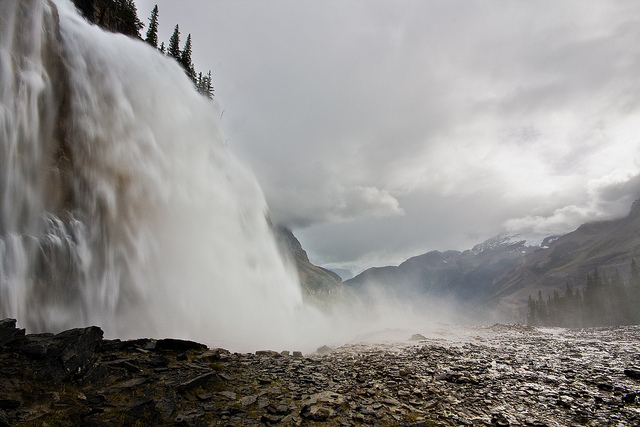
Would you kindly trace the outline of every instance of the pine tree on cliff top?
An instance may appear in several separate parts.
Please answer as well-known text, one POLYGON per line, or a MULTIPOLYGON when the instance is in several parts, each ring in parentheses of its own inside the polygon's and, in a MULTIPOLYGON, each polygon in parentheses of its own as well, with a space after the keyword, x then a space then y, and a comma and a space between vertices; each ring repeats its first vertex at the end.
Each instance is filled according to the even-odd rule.
POLYGON ((182 51, 181 56, 179 61, 188 77, 196 84, 196 75, 193 63, 191 58, 192 52, 191 34, 188 34, 184 47, 182 51))
POLYGON ((181 62, 181 54, 179 46, 180 39, 179 41, 180 35, 179 26, 180 25, 176 24, 174 31, 169 41, 169 44, 167 54, 175 59, 179 62, 181 62))
POLYGON ((159 47, 158 46, 158 7, 159 6, 155 5, 151 13, 149 20, 149 27, 147 31, 145 41, 151 45, 155 48, 159 47))

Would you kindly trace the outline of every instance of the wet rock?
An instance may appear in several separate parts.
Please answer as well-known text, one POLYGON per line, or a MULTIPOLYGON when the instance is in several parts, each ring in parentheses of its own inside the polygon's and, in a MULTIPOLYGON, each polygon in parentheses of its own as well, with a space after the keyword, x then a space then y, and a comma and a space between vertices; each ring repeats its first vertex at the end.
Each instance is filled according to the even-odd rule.
POLYGON ((36 368, 37 374, 40 378, 50 381, 61 381, 73 378, 82 378, 94 361, 95 350, 103 336, 103 332, 98 326, 65 331, 53 336, 47 337, 37 336, 30 340, 28 334, 17 348, 19 352, 21 348, 32 348, 30 344, 37 343, 38 351, 42 360, 36 368))
POLYGON ((197 357, 200 360, 217 361, 224 360, 228 360, 230 353, 227 349, 215 348, 217 349, 211 349, 206 351, 197 357))
POLYGON ((21 403, 19 400, 11 399, 0 399, 0 409, 5 410, 11 410, 15 409, 19 407, 21 403))
POLYGON ((436 344, 408 342, 369 344, 348 344, 324 354, 315 353, 306 357, 284 357, 273 354, 233 354, 220 350, 168 350, 151 339, 124 341, 102 340, 86 369, 102 374, 71 376, 63 382, 43 381, 33 374, 58 344, 53 334, 19 335, 0 349, 0 408, 10 424, 40 417, 61 417, 86 425, 256 425, 260 423, 272 425, 359 425, 531 425, 640 425, 640 413, 637 408, 640 391, 638 380, 621 372, 636 369, 640 348, 640 327, 601 328, 582 330, 563 330, 548 334, 532 329, 495 326, 491 328, 469 328, 479 339, 439 340, 436 344), (181 352, 187 360, 178 360, 181 352), (579 348, 581 357, 574 356, 579 348))
POLYGON ((283 420, 284 417, 279 415, 269 414, 263 414, 261 417, 261 421, 265 423, 275 424, 278 423, 283 420))
POLYGON ((25 335, 25 330, 16 328, 17 319, 11 319, 7 318, 0 321, 0 346, 3 346, 16 338, 20 337, 25 335))
POLYGON ((178 415, 175 419, 175 424, 192 424, 198 419, 204 416, 206 412, 202 411, 191 411, 191 412, 183 414, 178 415))
POLYGON ((240 405, 243 407, 247 407, 254 404, 257 400, 257 396, 255 395, 251 395, 243 397, 239 400, 240 405))
POLYGON ((282 355, 281 354, 275 351, 269 350, 260 350, 255 352, 255 354, 258 356, 262 356, 279 357, 282 355))
POLYGON ((153 399, 149 397, 145 397, 124 408, 123 412, 135 418, 145 418, 149 420, 159 420, 160 418, 157 412, 155 403, 153 399))
POLYGON ((624 374, 629 377, 633 379, 640 379, 640 367, 629 367, 624 370, 624 374))
POLYGON ((322 406, 313 405, 301 414, 302 416, 309 419, 313 421, 322 422, 327 420, 332 414, 331 410, 322 406))
POLYGON ((325 345, 324 345, 320 347, 316 350, 317 355, 318 354, 328 354, 332 352, 333 350, 329 347, 325 345))
POLYGON ((207 372, 190 379, 180 383, 176 388, 180 391, 184 391, 199 387, 203 385, 214 376, 214 372, 207 372))
POLYGON ((156 341, 156 349, 159 350, 185 352, 190 350, 203 351, 207 350, 207 346, 203 344, 192 341, 187 340, 175 339, 161 339, 156 341))
POLYGON ((178 401, 176 394, 172 392, 168 392, 161 396, 156 403, 156 408, 161 415, 164 420, 168 419, 174 412, 177 405, 178 401))
POLYGON ((236 400, 237 396, 238 395, 234 392, 226 391, 220 391, 222 392, 218 392, 218 395, 222 396, 231 401, 236 400))
POLYGON ((7 414, 6 414, 4 410, 0 409, 0 427, 10 427, 11 425, 11 421, 7 414))

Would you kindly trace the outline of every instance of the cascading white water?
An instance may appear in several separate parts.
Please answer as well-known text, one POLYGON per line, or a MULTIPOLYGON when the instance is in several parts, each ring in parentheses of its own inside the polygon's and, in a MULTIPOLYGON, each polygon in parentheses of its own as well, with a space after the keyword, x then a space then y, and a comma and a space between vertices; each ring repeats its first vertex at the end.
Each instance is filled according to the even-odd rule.
POLYGON ((229 153, 209 101, 197 94, 179 66, 142 42, 105 32, 84 22, 66 0, 3 0, 0 4, 0 176, 0 317, 15 317, 31 331, 54 330, 97 323, 110 337, 173 336, 236 347, 286 344, 291 337, 286 332, 301 310, 302 298, 295 272, 280 255, 266 217, 266 203, 254 176, 229 153))

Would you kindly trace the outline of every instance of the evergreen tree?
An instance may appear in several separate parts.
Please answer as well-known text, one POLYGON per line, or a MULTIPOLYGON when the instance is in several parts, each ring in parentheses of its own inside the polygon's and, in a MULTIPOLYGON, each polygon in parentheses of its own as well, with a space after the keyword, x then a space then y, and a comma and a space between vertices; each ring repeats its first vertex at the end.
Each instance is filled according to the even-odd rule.
POLYGON ((206 83, 204 87, 204 93, 208 98, 213 99, 214 94, 213 93, 214 91, 212 83, 212 75, 211 70, 209 70, 206 77, 206 83))
POLYGON ((625 284, 617 268, 611 280, 610 288, 611 300, 612 300, 611 307, 614 313, 613 320, 614 324, 620 324, 625 325, 631 323, 630 314, 630 309, 627 290, 626 289, 625 284))
POLYGON ((536 303, 531 296, 530 294, 528 297, 528 302, 527 323, 529 325, 537 325, 537 310, 536 303))
POLYGON ((630 322, 633 324, 640 324, 640 269, 636 263, 635 259, 632 259, 631 265, 630 274, 628 285, 629 300, 630 312, 630 322))
POLYGON ((149 20, 149 26, 146 35, 145 41, 151 45, 155 48, 159 47, 158 46, 158 34, 157 36, 158 28, 158 7, 159 6, 155 5, 151 13, 149 20))
POLYGON ((209 99, 213 99, 213 90, 211 73, 210 69, 207 75, 203 75, 200 71, 196 80, 196 87, 199 93, 209 98, 209 99))
POLYGON ((181 53, 180 59, 180 63, 184 69, 188 77, 197 85, 196 75, 195 72, 191 57, 192 55, 192 49, 191 34, 188 34, 184 47, 181 53))
POLYGON ((121 19, 117 26, 117 30, 126 34, 134 35, 140 37, 139 31, 145 26, 139 19, 137 15, 137 9, 133 0, 117 0, 115 4, 116 10, 121 19))
POLYGON ((159 48, 158 49, 162 54, 166 54, 165 42, 161 42, 161 44, 159 48))
POLYGON ((167 52, 168 56, 172 57, 181 63, 181 54, 179 46, 180 38, 179 24, 176 24, 174 31, 169 41, 168 51, 167 52))

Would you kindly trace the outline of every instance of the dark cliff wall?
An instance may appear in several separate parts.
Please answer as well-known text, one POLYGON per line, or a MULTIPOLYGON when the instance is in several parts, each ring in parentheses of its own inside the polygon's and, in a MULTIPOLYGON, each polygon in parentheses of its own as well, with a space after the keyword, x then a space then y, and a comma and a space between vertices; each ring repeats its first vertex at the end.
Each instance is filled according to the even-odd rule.
POLYGON ((136 7, 132 0, 72 0, 78 9, 88 21, 95 24, 108 31, 120 33, 133 37, 140 37, 139 31, 142 27, 142 22, 138 19, 136 7))
POLYGON ((275 232, 281 251, 288 255, 295 263, 298 273, 299 278, 303 291, 306 296, 313 296, 334 295, 342 291, 342 280, 338 275, 330 271, 312 264, 309 260, 306 252, 302 247, 300 243, 289 229, 281 227, 276 227, 275 232))

